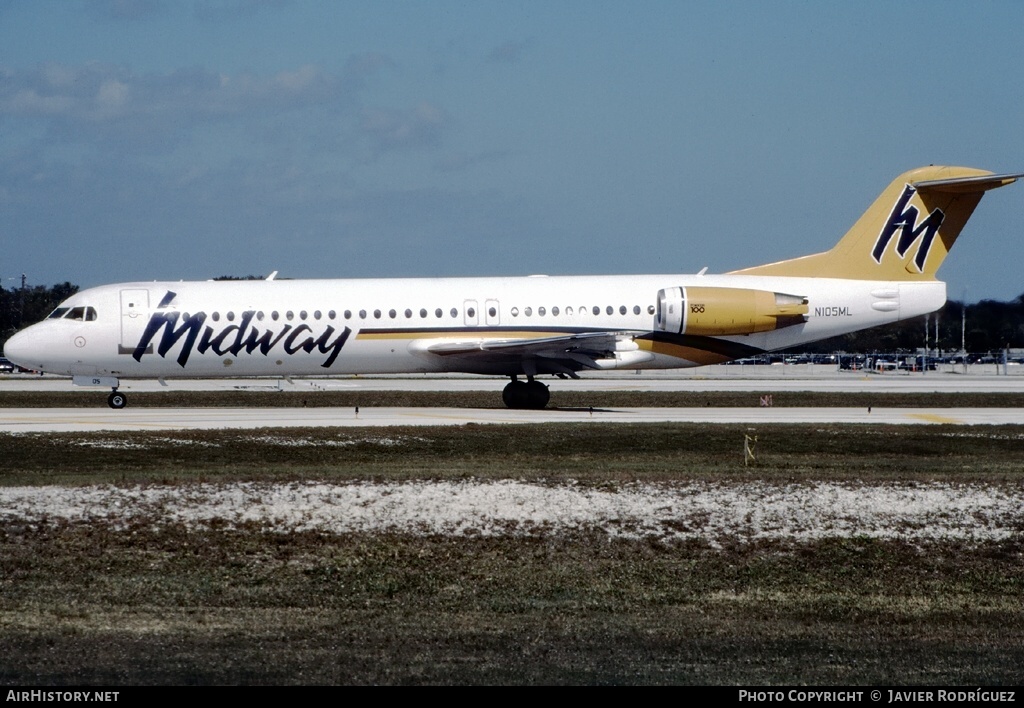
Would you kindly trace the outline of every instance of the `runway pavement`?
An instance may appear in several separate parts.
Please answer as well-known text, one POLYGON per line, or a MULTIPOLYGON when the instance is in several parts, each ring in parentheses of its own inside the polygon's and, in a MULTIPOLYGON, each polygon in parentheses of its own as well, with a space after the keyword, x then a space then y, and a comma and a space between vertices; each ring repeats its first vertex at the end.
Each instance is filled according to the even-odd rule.
MULTIPOLYGON (((1004 368, 993 365, 972 365, 965 374, 962 367, 945 365, 939 371, 878 373, 859 371, 840 371, 830 365, 749 366, 716 365, 691 369, 630 371, 587 372, 579 380, 550 378, 541 379, 555 390, 576 391, 744 391, 765 393, 791 391, 862 392, 975 392, 979 393, 1024 392, 1024 365, 1004 368)), ((441 375, 345 376, 326 378, 288 378, 169 379, 164 386, 156 380, 122 380, 121 390, 127 393, 176 390, 205 391, 217 390, 350 391, 493 391, 499 394, 508 378, 457 374, 441 375)), ((77 391, 98 393, 104 389, 84 389, 73 386, 68 377, 13 375, 0 378, 0 394, 6 391, 77 391)))
POLYGON ((0 409, 0 432, 21 433, 198 429, 284 427, 424 426, 433 425, 564 423, 660 423, 665 422, 719 424, 728 423, 757 424, 787 423, 918 424, 990 425, 1024 423, 1024 410, 1007 408, 967 408, 945 409, 903 408, 764 408, 631 408, 609 409, 551 409, 540 411, 520 411, 501 409, 403 408, 342 408, 128 408, 118 411, 98 407, 94 409, 0 409))
MULTIPOLYGON (((73 389, 96 398, 96 408, 34 409, 0 408, 0 432, 34 432, 289 427, 502 424, 581 422, 798 423, 949 424, 982 425, 1024 423, 1024 410, 1005 408, 912 409, 816 408, 690 408, 552 409, 541 411, 459 408, 364 408, 357 413, 351 408, 129 408, 115 412, 105 407, 105 389, 73 389)), ((1011 375, 997 375, 995 367, 974 367, 968 375, 951 371, 885 374, 839 371, 830 366, 712 366, 695 370, 597 374, 578 380, 544 379, 554 389, 582 391, 747 391, 755 393, 798 391, 922 393, 933 392, 1024 392, 1024 376, 1011 367, 1011 375)), ((162 390, 271 390, 300 391, 333 390, 395 390, 494 391, 497 405, 505 378, 453 375, 441 377, 412 376, 270 379, 171 380, 165 388, 157 381, 124 381, 121 389, 127 393, 162 390)), ((0 378, 0 406, 4 391, 72 391, 70 379, 22 375, 0 378)))

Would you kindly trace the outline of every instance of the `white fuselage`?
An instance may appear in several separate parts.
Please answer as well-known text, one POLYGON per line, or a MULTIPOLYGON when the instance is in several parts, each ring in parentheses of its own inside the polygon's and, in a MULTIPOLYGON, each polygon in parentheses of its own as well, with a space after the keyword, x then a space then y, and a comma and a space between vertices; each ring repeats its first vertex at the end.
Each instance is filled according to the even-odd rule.
POLYGON ((92 288, 70 297, 51 317, 10 338, 5 354, 21 366, 57 374, 127 378, 458 372, 505 375, 546 372, 527 363, 531 352, 445 354, 436 343, 516 342, 587 333, 609 333, 617 344, 586 368, 667 368, 699 366, 784 348, 932 312, 945 304, 944 282, 897 282, 745 275, 642 275, 407 279, 136 282, 92 288), (723 336, 686 336, 659 331, 657 312, 659 290, 678 287, 742 288, 792 294, 806 299, 805 322, 771 331, 723 336))

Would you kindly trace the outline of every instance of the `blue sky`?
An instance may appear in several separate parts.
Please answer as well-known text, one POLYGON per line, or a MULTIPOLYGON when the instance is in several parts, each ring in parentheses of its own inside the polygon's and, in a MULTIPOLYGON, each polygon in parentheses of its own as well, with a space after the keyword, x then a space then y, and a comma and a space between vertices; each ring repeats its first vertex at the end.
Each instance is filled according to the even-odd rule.
MULTIPOLYGON (((1024 2, 483 2, 326 2, 278 0, 0 0, 0 279, 10 288, 23 271, 34 285, 69 280, 84 286, 128 280, 187 279, 279 272, 287 278, 681 272, 718 272, 824 250, 832 246, 892 178, 925 164, 959 164, 1001 172, 1024 171, 1024 2)), ((987 194, 942 271, 952 297, 1011 299, 1022 293, 1024 184, 987 194)))

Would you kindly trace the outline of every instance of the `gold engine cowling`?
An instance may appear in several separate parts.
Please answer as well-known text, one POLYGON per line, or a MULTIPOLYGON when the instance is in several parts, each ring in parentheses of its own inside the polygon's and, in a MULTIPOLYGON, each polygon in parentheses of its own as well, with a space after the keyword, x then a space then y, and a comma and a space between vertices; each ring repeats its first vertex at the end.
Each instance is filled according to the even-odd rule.
POLYGON ((808 309, 806 297, 762 290, 714 287, 672 287, 658 291, 656 323, 658 329, 675 333, 709 336, 747 334, 769 331, 804 323, 808 309))

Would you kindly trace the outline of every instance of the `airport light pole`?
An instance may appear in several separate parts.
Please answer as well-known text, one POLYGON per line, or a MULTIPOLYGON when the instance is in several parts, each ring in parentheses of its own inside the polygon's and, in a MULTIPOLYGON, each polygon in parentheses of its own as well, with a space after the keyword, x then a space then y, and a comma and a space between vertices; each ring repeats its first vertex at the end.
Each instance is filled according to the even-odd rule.
POLYGON ((961 351, 962 357, 963 372, 966 376, 967 371, 966 350, 966 341, 965 337, 966 327, 966 297, 967 289, 965 288, 963 292, 962 309, 962 325, 961 329, 962 343, 961 351))
POLYGON ((926 313, 924 321, 924 347, 921 362, 921 372, 923 376, 927 370, 927 363, 929 343, 929 319, 930 315, 926 313))

